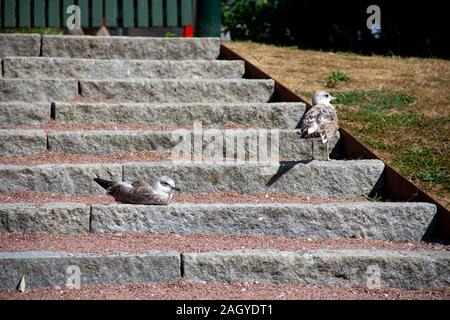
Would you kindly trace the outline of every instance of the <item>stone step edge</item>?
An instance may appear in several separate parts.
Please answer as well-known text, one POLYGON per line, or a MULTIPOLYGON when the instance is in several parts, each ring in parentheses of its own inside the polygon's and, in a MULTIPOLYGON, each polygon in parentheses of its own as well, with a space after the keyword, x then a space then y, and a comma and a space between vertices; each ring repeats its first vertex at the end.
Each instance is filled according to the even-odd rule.
MULTIPOLYGON (((195 132, 193 128, 184 128, 180 126, 169 129, 134 128, 102 129, 73 129, 69 127, 68 129, 61 128, 48 130, 45 128, 28 128, 24 129, 19 126, 17 127, 12 126, 7 128, 0 128, 0 134, 4 134, 17 135, 17 136, 22 135, 27 136, 32 134, 39 135, 37 134, 48 136, 52 135, 56 136, 60 134, 64 134, 71 133, 69 134, 103 135, 111 135, 115 134, 119 135, 128 134, 167 134, 179 130, 183 130, 191 133, 195 132)), ((212 130, 232 132, 254 131, 263 130, 269 130, 277 131, 281 133, 298 133, 299 129, 271 128, 247 127, 237 127, 227 128, 220 127, 216 128, 208 128, 208 130, 212 130)))
MULTIPOLYGON (((226 168, 233 167, 256 167, 260 166, 264 169, 270 168, 271 169, 279 168, 280 164, 279 162, 260 163, 262 164, 247 162, 232 162, 228 163, 220 162, 206 162, 198 161, 200 162, 184 161, 177 162, 167 161, 126 161, 122 162, 101 162, 79 163, 57 163, 34 164, 30 165, 22 164, 0 164, 0 170, 4 168, 23 168, 44 167, 57 166, 55 167, 98 166, 115 166, 120 165, 123 167, 128 166, 132 167, 139 166, 156 167, 160 166, 169 167, 173 166, 190 167, 197 167, 201 166, 212 167, 222 167, 226 168)), ((303 160, 297 160, 283 161, 283 165, 295 165, 299 164, 307 166, 310 165, 323 165, 330 166, 350 164, 372 164, 376 166, 382 163, 384 164, 382 160, 375 159, 345 160, 346 159, 338 160, 332 159, 328 161, 324 160, 319 160, 307 161, 307 163, 303 160)))
MULTIPOLYGON (((106 59, 111 56, 116 56, 118 50, 120 58, 125 59, 134 55, 136 50, 139 58, 142 56, 142 42, 151 43, 170 43, 178 45, 193 44, 196 46, 195 50, 190 50, 189 56, 197 57, 199 55, 209 60, 215 60, 219 56, 220 50, 220 38, 215 37, 195 38, 188 38, 178 37, 174 38, 158 37, 100 36, 50 35, 43 35, 34 33, 28 34, 9 34, 0 34, 0 40, 6 43, 5 47, 0 50, 0 57, 5 56, 30 56, 39 57, 46 56, 53 57, 66 56, 71 54, 71 52, 80 55, 87 54, 88 56, 92 55, 92 49, 89 43, 96 42, 98 48, 94 48, 93 52, 95 57, 112 44, 121 44, 109 55, 102 56, 106 59), (63 44, 67 44, 74 41, 81 43, 72 50, 67 50, 63 44)), ((150 54, 154 55, 160 59, 167 56, 166 52, 169 51, 171 56, 180 60, 186 57, 179 54, 171 48, 168 50, 163 46, 150 47, 150 54)), ((144 48, 145 53, 149 53, 148 48, 144 48)))
POLYGON ((193 282, 204 282, 289 283, 310 284, 323 286, 328 285, 335 285, 348 287, 358 285, 384 287, 394 287, 404 289, 440 288, 449 286, 448 269, 450 262, 450 252, 440 251, 435 252, 429 251, 414 252, 365 249, 361 250, 319 250, 307 253, 266 249, 215 251, 198 253, 192 252, 179 253, 172 251, 150 251, 142 254, 73 254, 62 252, 0 252, 0 263, 2 271, 0 275, 0 287, 7 289, 15 289, 24 274, 29 288, 56 286, 69 283, 76 284, 73 280, 73 275, 78 274, 83 284, 170 281, 181 277, 193 282))
POLYGON ((134 78, 137 79, 241 79, 245 71, 244 61, 240 60, 159 60, 123 59, 106 59, 70 58, 36 57, 0 57, 0 62, 3 66, 1 71, 0 78, 7 79, 12 79, 30 77, 34 79, 47 78, 51 77, 61 79, 99 79, 95 77, 101 69, 112 69, 101 78, 103 79, 114 79, 119 78, 123 71, 127 73, 126 79, 134 78), (67 71, 69 66, 78 71, 67 71), (168 71, 167 75, 163 74, 161 70, 168 71), (46 65, 44 70, 42 70, 42 64, 46 65))
POLYGON ((222 102, 244 101, 251 102, 269 102, 274 94, 274 79, 196 79, 164 79, 160 80, 154 79, 147 80, 143 79, 81 80, 53 79, 49 78, 35 79, 23 79, 19 78, 9 79, 0 78, 0 85, 5 86, 5 92, 0 92, 0 101, 6 102, 11 101, 26 101, 49 102, 60 100, 69 101, 79 98, 145 102, 149 101, 158 102, 205 102, 209 101, 222 102))
POLYGON ((118 125, 122 124, 145 125, 161 125, 180 126, 193 125, 196 120, 205 128, 214 128, 218 126, 233 125, 273 128, 281 128, 288 129, 297 127, 307 107, 302 103, 281 103, 277 102, 265 103, 139 103, 74 102, 70 103, 59 102, 49 103, 34 103, 0 102, 0 120, 9 127, 32 125, 46 125, 52 119, 61 124, 103 124, 118 125), (251 118, 256 112, 257 118, 251 118))
POLYGON ((4 178, 4 182, 0 187, 0 193, 9 193, 22 190, 68 194, 104 194, 104 190, 91 181, 97 176, 107 179, 132 180, 158 175, 167 175, 175 179, 180 187, 184 185, 185 192, 203 192, 212 193, 226 190, 240 193, 261 192, 283 192, 303 196, 311 196, 323 198, 349 199, 378 192, 383 184, 384 163, 380 160, 343 160, 315 161, 291 161, 255 163, 245 162, 203 162, 173 161, 100 163, 70 164, 0 165, 0 171, 4 178), (344 176, 347 178, 342 182, 336 182, 344 176), (323 183, 328 180, 329 184, 323 183))
POLYGON ((155 108, 171 106, 180 107, 201 106, 224 107, 237 106, 235 107, 246 106, 253 106, 263 108, 274 106, 305 106, 305 104, 301 102, 210 102, 212 103, 204 102, 149 102, 151 103, 126 101, 120 102, 95 102, 91 101, 81 102, 77 101, 73 102, 67 101, 42 102, 36 101, 37 102, 21 101, 9 101, 11 102, 0 101, 0 108, 7 106, 26 106, 41 105, 46 106, 50 109, 53 105, 57 108, 61 106, 94 106, 105 107, 105 108, 113 106, 130 106, 155 108))
MULTIPOLYGON (((185 129, 180 127, 171 129, 138 129, 134 128, 89 130, 60 128, 56 130, 36 129, 12 129, 0 129, 0 149, 5 157, 42 155, 47 151, 65 155, 100 155, 105 156, 119 153, 136 152, 153 152, 158 154, 169 153, 175 149, 177 145, 181 143, 185 146, 193 145, 194 137, 200 137, 202 146, 202 154, 206 150, 221 150, 225 153, 235 154, 235 138, 252 139, 247 144, 244 140, 245 154, 253 150, 257 154, 259 138, 268 143, 263 151, 278 150, 279 158, 292 160, 303 159, 311 156, 311 148, 314 148, 315 159, 325 160, 326 146, 320 142, 320 138, 307 141, 301 138, 296 129, 261 128, 205 128, 201 127, 185 129), (220 144, 211 138, 218 136, 223 140, 220 144)), ((330 155, 336 147, 336 155, 339 148, 339 134, 336 134, 330 141, 328 150, 330 155)))
POLYGON ((215 233, 235 235, 263 235, 322 238, 360 238, 392 241, 397 240, 421 241, 432 229, 432 222, 436 212, 435 204, 412 202, 363 202, 314 204, 304 203, 282 203, 275 200, 271 203, 173 203, 167 206, 155 206, 114 204, 87 204, 72 202, 52 202, 40 206, 30 203, 10 203, 0 204, 0 232, 46 232, 60 234, 93 233, 110 233, 133 232, 194 234, 199 233, 215 233))
POLYGON ((139 283, 152 282, 173 281, 181 276, 181 257, 179 253, 172 251, 151 251, 140 254, 117 253, 104 255, 98 254, 79 254, 60 252, 30 251, 32 252, 6 252, 0 253, 0 264, 2 271, 0 275, 0 289, 12 289, 16 288, 22 276, 25 276, 27 288, 48 287, 58 285, 63 285, 68 283, 101 284, 135 282, 139 283), (79 276, 78 281, 68 282, 75 277, 79 276))
POLYGON ((405 251, 355 250, 321 250, 305 253, 265 250, 235 250, 224 252, 184 253, 182 257, 184 277, 193 281, 207 282, 211 281, 226 282, 295 283, 321 285, 329 285, 348 286, 357 285, 397 287, 403 289, 431 288, 436 287, 450 287, 449 273, 450 257, 450 251, 432 252, 428 251, 412 252, 405 251))
POLYGON ((7 56, 5 57, 0 57, 0 61, 5 61, 10 62, 14 60, 32 61, 34 60, 39 61, 52 60, 61 61, 90 62, 90 61, 94 62, 98 61, 101 62, 110 61, 115 62, 117 61, 145 63, 151 62, 160 63, 175 63, 179 64, 188 63, 196 63, 200 64, 205 63, 215 63, 227 65, 228 64, 240 64, 244 62, 243 60, 206 60, 208 59, 198 60, 194 59, 188 60, 169 60, 171 59, 163 60, 141 59, 119 59, 115 58, 111 59, 82 58, 62 57, 38 56, 7 56))
MULTIPOLYGON (((0 77, 0 80, 7 82, 18 82, 18 81, 31 83, 36 82, 49 82, 72 83, 79 85, 97 83, 97 84, 104 83, 128 83, 132 84, 139 83, 158 83, 162 82, 171 83, 181 82, 192 83, 237 83, 274 84, 274 80, 270 79, 253 79, 249 78, 227 79, 153 79, 131 78, 98 79, 93 78, 91 79, 74 79, 48 78, 31 79, 29 78, 4 78, 0 77)), ((11 100, 13 101, 0 101, 2 103, 18 102, 29 103, 29 100, 23 101, 11 100)), ((207 104, 207 102, 197 102, 173 102, 174 103, 207 104)), ((142 104, 145 102, 137 101, 133 101, 125 100, 124 103, 138 103, 142 104)), ((232 104, 236 102, 222 102, 212 102, 218 104, 232 104)), ((248 101, 245 103, 272 103, 268 102, 248 101)), ((49 103, 46 101, 34 101, 37 103, 49 103)), ((61 102, 70 103, 70 101, 63 100, 59 100, 61 102)), ((152 102, 148 104, 161 104, 158 102, 152 102)), ((161 102, 167 104, 172 102, 161 102)), ((53 103, 58 100, 54 100, 53 103)))

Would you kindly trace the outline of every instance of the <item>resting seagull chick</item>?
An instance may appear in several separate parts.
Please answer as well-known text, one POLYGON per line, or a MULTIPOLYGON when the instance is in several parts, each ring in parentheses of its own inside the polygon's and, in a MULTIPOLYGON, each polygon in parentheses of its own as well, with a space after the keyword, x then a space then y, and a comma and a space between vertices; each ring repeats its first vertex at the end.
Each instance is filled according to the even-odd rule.
MULTIPOLYGON (((307 139, 320 137, 323 144, 326 144, 326 148, 327 160, 330 160, 328 146, 329 141, 335 134, 339 128, 337 114, 335 109, 330 102, 336 98, 327 92, 323 91, 317 91, 312 98, 312 108, 306 112, 301 125, 300 134, 302 138, 307 139)), ((311 157, 314 161, 314 155, 313 142, 311 139, 311 157)))
POLYGON ((152 185, 149 184, 143 181, 122 181, 116 182, 97 178, 93 180, 107 190, 108 194, 114 197, 116 201, 124 203, 135 204, 143 204, 166 205, 171 201, 173 194, 173 190, 180 191, 175 185, 174 180, 169 177, 161 176, 155 179, 152 185))

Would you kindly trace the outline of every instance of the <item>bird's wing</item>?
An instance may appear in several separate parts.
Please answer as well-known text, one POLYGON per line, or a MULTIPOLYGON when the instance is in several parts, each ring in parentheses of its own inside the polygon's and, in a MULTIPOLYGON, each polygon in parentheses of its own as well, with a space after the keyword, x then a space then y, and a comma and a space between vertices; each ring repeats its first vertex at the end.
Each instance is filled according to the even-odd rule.
POLYGON ((327 123, 331 122, 333 123, 337 123, 337 115, 336 111, 333 106, 320 105, 320 109, 319 122, 322 123, 327 123))
POLYGON ((319 120, 321 116, 322 110, 321 105, 316 105, 307 111, 303 118, 301 126, 302 137, 306 137, 305 138, 314 136, 314 133, 318 133, 319 128, 320 124, 319 120))
POLYGON ((337 114, 334 107, 320 104, 313 106, 305 115, 301 127, 301 136, 304 138, 321 137, 324 141, 329 140, 326 138, 332 136, 338 127, 337 120, 337 114))
POLYGON ((126 203, 130 203, 139 204, 152 202, 152 198, 154 197, 154 191, 152 187, 148 183, 141 181, 135 181, 131 182, 127 181, 122 181, 116 183, 108 189, 108 194, 114 197, 116 201, 126 203))
POLYGON ((332 137, 333 137, 336 132, 339 128, 337 115, 336 110, 332 107, 328 106, 324 106, 322 113, 321 113, 319 121, 320 121, 320 126, 319 133, 323 143, 327 142, 332 137))
POLYGON ((144 194, 153 193, 154 191, 154 190, 147 182, 143 181, 133 181, 132 184, 133 192, 139 194, 144 194))
POLYGON ((129 193, 132 189, 132 185, 130 182, 124 181, 118 181, 120 182, 116 182, 110 186, 107 190, 108 194, 112 196, 117 199, 122 197, 122 195, 129 193))

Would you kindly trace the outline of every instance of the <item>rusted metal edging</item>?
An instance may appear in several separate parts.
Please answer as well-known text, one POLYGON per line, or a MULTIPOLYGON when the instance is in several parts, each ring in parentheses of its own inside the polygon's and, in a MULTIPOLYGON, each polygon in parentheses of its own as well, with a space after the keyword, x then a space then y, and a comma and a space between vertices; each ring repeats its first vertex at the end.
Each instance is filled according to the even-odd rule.
MULTIPOLYGON (((383 197, 392 201, 426 202, 435 204, 437 207, 437 215, 434 223, 437 229, 433 236, 450 241, 450 212, 446 208, 417 186, 412 182, 405 178, 389 165, 385 163, 383 190, 383 197)), ((243 60, 245 63, 245 71, 244 78, 255 79, 271 79, 275 81, 275 91, 271 101, 284 102, 304 102, 309 110, 311 106, 310 102, 296 94, 250 62, 226 46, 221 43, 220 59, 227 60, 243 60)), ((344 159, 381 159, 353 136, 346 129, 340 128, 340 137, 342 145, 341 156, 344 159)))

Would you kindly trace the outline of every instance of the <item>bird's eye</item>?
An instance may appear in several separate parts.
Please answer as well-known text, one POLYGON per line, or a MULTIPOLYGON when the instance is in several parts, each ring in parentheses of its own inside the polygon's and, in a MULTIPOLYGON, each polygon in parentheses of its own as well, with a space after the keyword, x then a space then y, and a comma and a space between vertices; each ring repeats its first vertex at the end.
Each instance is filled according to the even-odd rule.
POLYGON ((325 97, 329 97, 329 94, 326 94, 325 97))

